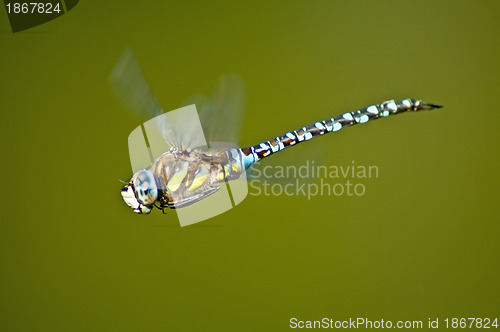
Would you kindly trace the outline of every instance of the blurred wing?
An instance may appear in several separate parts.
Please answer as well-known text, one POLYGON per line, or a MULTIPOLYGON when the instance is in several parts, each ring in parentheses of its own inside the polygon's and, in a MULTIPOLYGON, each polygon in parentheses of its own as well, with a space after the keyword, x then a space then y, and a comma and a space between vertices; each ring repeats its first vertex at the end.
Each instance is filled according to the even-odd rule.
MULTIPOLYGON (((131 49, 127 49, 121 56, 110 74, 109 81, 115 93, 130 110, 142 119, 149 119, 165 113, 153 94, 131 49)), ((162 134, 166 142, 172 147, 180 149, 181 148, 175 131, 169 123, 165 121, 166 117, 159 117, 157 123, 162 134)))
POLYGON ((202 95, 196 95, 191 97, 182 103, 182 106, 195 104, 198 111, 205 136, 208 142, 225 142, 238 143, 240 133, 242 116, 244 112, 245 94, 243 81, 237 75, 229 74, 221 77, 210 98, 202 95))
MULTIPOLYGON (((171 124, 177 133, 181 133, 183 135, 177 136, 178 142, 184 149, 189 148, 193 148, 207 145, 203 128, 201 124, 201 120, 199 117, 200 109, 197 105, 205 105, 207 102, 207 97, 200 95, 196 95, 191 97, 182 104, 181 108, 192 105, 196 105, 196 111, 192 117, 191 114, 179 113, 180 117, 171 117, 171 124)), ((177 111, 168 112, 169 115, 176 112, 177 111)))

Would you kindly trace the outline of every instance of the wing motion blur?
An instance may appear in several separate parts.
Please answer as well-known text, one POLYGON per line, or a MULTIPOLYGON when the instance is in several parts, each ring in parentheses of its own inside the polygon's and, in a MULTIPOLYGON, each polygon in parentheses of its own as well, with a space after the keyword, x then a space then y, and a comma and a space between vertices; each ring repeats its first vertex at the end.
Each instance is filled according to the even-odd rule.
MULTIPOLYGON (((120 57, 113 69, 109 78, 110 83, 115 93, 118 97, 134 114, 143 119, 150 119, 158 116, 164 113, 164 111, 155 97, 152 92, 132 51, 129 47, 120 57)), ((166 121, 164 117, 160 117, 157 123, 166 142, 172 147, 178 149, 182 148, 178 139, 179 137, 173 127, 166 121)))

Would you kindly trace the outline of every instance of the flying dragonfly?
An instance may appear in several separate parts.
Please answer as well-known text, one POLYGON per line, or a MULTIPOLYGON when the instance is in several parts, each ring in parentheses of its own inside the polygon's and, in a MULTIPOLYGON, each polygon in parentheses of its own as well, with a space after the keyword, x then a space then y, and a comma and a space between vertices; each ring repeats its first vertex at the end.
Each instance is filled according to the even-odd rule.
POLYGON ((198 139, 200 130, 192 121, 174 121, 165 116, 172 112, 165 113, 152 93, 131 51, 127 50, 118 61, 110 76, 110 81, 118 96, 131 108, 144 117, 153 117, 168 147, 165 151, 148 166, 137 171, 123 187, 121 193, 124 201, 137 214, 149 214, 155 206, 164 212, 167 208, 180 209, 201 201, 217 192, 225 182, 239 179, 254 164, 285 149, 331 132, 379 118, 410 111, 432 110, 443 106, 414 99, 392 100, 346 113, 287 132, 282 135, 246 148, 213 144, 213 133, 226 133, 228 128, 234 131, 239 117, 242 97, 240 82, 234 76, 221 81, 211 103, 199 103, 209 109, 200 110, 201 123, 210 143, 206 144, 198 139))

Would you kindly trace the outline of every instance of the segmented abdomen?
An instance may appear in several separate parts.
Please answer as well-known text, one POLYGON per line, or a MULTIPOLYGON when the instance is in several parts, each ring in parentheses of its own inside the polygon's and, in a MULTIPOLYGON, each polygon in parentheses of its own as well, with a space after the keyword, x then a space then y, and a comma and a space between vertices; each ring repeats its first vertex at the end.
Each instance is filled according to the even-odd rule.
POLYGON ((426 103, 419 100, 411 99, 396 101, 390 100, 377 105, 373 105, 353 112, 348 112, 335 117, 306 126, 294 131, 288 132, 283 135, 270 140, 241 150, 244 155, 244 162, 246 169, 254 163, 272 154, 280 151, 286 148, 322 135, 329 132, 334 132, 349 126, 360 123, 364 123, 370 120, 408 111, 428 110, 441 107, 440 105, 426 103))

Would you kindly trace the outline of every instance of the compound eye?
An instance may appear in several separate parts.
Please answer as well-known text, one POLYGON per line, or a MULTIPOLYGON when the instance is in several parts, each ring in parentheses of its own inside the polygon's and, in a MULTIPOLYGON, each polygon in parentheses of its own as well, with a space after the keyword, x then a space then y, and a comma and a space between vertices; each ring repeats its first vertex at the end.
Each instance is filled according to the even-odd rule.
POLYGON ((138 171, 134 177, 133 182, 135 190, 135 195, 137 199, 141 204, 146 205, 152 205, 156 201, 158 194, 157 185, 156 187, 156 182, 152 173, 148 170, 138 171))

